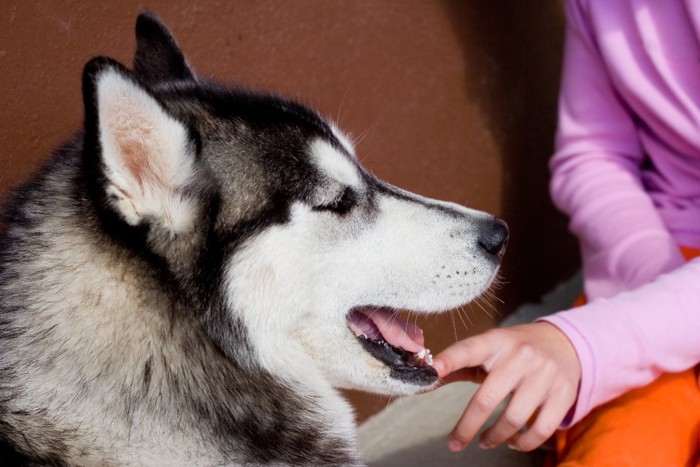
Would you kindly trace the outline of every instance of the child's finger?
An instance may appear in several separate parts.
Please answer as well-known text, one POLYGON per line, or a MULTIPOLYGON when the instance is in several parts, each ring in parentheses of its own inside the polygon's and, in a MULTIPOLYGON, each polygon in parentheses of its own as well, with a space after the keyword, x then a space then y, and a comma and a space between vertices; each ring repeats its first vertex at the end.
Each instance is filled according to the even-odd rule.
POLYGON ((521 375, 509 366, 500 371, 496 370, 491 373, 474 395, 468 404, 462 416, 450 435, 448 445, 454 451, 463 449, 471 441, 491 415, 519 382, 521 375))
POLYGON ((526 427, 528 422, 539 408, 543 401, 549 389, 549 381, 543 378, 528 378, 514 391, 513 395, 506 408, 497 421, 486 431, 481 436, 481 440, 480 444, 486 447, 494 447, 510 439, 524 427, 526 427))
POLYGON ((527 430, 512 437, 508 444, 511 449, 522 451, 530 451, 535 449, 547 441, 554 433, 561 424, 572 403, 571 397, 565 391, 559 391, 554 393, 548 398, 540 409, 539 413, 532 424, 527 430))
POLYGON ((434 357, 432 366, 438 371, 438 375, 442 378, 462 368, 477 367, 481 366, 490 353, 486 344, 487 340, 481 335, 459 341, 444 350, 434 357))

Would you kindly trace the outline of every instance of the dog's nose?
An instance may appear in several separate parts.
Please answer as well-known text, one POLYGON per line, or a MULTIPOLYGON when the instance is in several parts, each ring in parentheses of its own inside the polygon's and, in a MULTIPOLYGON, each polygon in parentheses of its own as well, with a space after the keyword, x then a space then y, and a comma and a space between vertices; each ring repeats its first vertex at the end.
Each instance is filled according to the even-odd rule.
POLYGON ((501 257, 504 253, 508 242, 509 232, 507 224, 502 220, 495 218, 486 223, 483 227, 479 235, 478 242, 479 246, 483 248, 487 252, 492 255, 501 257))

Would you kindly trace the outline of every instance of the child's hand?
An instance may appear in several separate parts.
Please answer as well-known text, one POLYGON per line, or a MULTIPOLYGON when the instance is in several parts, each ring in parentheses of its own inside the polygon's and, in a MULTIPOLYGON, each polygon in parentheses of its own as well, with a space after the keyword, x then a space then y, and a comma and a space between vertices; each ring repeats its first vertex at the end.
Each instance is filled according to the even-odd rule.
POLYGON ((508 441, 510 448, 526 451, 535 449, 549 438, 562 422, 576 399, 581 372, 577 355, 568 338, 555 327, 547 323, 534 323, 509 328, 495 329, 455 343, 435 357, 434 366, 444 381, 471 380, 482 384, 470 401, 461 418, 450 435, 449 446, 452 451, 461 450, 470 442, 501 402, 512 393, 512 397, 501 416, 481 437, 479 445, 486 449, 508 441))

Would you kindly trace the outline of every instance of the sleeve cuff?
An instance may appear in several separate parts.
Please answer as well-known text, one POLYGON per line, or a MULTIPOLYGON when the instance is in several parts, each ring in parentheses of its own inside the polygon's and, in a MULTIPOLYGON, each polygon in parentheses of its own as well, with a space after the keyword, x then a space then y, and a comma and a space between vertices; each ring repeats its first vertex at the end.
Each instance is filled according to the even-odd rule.
POLYGON ((571 342, 578 356, 581 367, 581 378, 577 398, 574 404, 568 414, 562 422, 560 426, 561 429, 566 429, 578 422, 591 410, 591 395, 595 386, 596 374, 597 374, 595 357, 590 344, 582 333, 561 313, 538 319, 537 322, 546 322, 558 328, 571 342))

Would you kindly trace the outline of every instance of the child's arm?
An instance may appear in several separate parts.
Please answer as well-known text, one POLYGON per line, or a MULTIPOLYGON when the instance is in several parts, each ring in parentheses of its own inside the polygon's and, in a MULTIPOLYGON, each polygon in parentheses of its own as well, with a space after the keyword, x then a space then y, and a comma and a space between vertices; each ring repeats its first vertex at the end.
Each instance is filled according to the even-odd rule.
MULTIPOLYGON (((587 299, 612 296, 622 291, 632 289, 648 282, 661 273, 673 270, 684 262, 675 241, 668 232, 650 198, 644 190, 640 177, 644 153, 639 140, 634 112, 630 106, 644 89, 630 89, 618 86, 620 78, 609 76, 609 70, 627 69, 635 73, 637 64, 628 42, 623 35, 593 33, 598 25, 588 17, 587 6, 576 0, 566 2, 568 25, 560 101, 557 151, 550 164, 552 172, 551 195, 556 205, 570 217, 570 230, 580 239, 587 299), (617 36, 620 44, 612 44, 617 36)), ((640 78, 645 87, 648 81, 640 78)))

